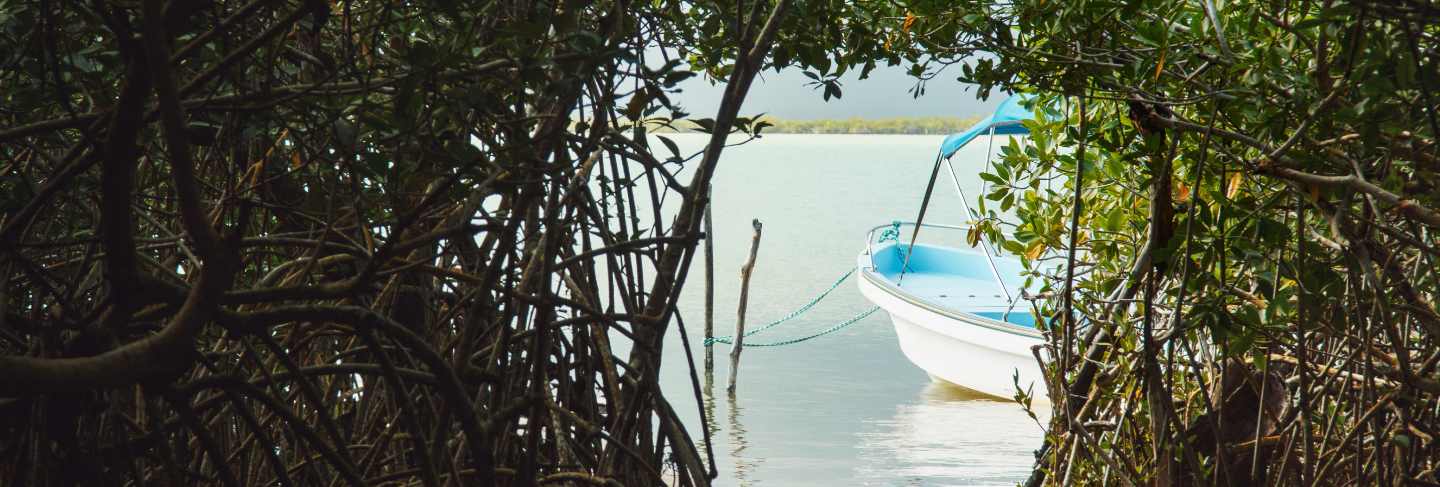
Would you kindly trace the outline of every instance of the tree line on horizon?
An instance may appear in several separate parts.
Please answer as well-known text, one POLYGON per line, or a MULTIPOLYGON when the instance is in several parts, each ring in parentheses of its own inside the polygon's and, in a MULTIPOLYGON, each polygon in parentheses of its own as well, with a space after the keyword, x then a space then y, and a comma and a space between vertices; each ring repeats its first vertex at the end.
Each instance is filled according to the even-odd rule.
MULTIPOLYGON (((766 115, 758 118, 756 122, 764 124, 763 133, 789 134, 886 134, 909 135, 943 135, 964 131, 979 121, 979 117, 951 117, 941 116, 919 117, 885 117, 881 118, 853 117, 838 119, 786 119, 766 115)), ((656 132, 674 132, 680 130, 670 129, 661 129, 656 132)), ((692 124, 691 131, 703 128, 692 124)))

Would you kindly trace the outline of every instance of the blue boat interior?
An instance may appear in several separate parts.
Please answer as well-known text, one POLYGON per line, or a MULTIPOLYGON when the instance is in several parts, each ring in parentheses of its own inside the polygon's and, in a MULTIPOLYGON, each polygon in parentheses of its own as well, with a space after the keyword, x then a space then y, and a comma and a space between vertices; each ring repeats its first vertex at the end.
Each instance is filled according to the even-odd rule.
POLYGON ((1017 259, 1000 257, 993 258, 996 268, 1011 296, 1015 296, 1018 302, 1013 310, 1004 290, 997 282, 984 254, 980 252, 918 243, 909 257, 908 267, 902 278, 901 267, 905 264, 907 244, 891 243, 875 247, 871 256, 875 271, 907 294, 944 309, 973 314, 1031 329, 1035 328, 1035 320, 1026 303, 1017 299, 1025 281, 1022 276, 1023 266, 1017 259))

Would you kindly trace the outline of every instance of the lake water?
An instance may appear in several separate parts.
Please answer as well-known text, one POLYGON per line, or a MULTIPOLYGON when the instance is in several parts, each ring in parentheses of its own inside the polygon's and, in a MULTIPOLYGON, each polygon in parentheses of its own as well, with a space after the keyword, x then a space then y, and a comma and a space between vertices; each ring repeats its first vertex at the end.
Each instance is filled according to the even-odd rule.
MULTIPOLYGON (((846 485, 1015 485, 1027 476, 1044 432, 1014 403, 975 397, 953 387, 935 385, 901 354, 888 317, 882 310, 838 333, 793 346, 745 349, 735 399, 727 398, 728 345, 715 346, 715 372, 707 382, 702 366, 704 261, 697 257, 680 304, 685 323, 696 346, 696 362, 708 387, 704 407, 712 422, 713 448, 720 474, 717 485, 769 486, 846 485)), ((752 217, 764 222, 764 232, 751 287, 747 321, 752 328, 781 317, 812 299, 853 266, 870 227, 915 218, 941 137, 884 135, 776 135, 726 150, 714 182, 714 229, 716 236, 716 335, 729 335, 734 327, 739 285, 738 270, 748 253, 752 217)), ((814 333, 870 308, 851 280, 803 316, 748 340, 767 342, 814 333)), ((669 334, 662 380, 667 396, 687 422, 696 441, 703 437, 679 334, 669 334)), ((948 178, 938 184, 926 222, 963 223, 963 212, 948 178)), ((956 166, 968 195, 973 199, 979 190, 978 167, 956 166)), ((682 148, 697 149, 705 143, 703 135, 673 135, 682 148)), ((973 143, 957 160, 983 161, 984 141, 973 143)), ((963 242, 963 235, 936 235, 931 238, 963 242)))

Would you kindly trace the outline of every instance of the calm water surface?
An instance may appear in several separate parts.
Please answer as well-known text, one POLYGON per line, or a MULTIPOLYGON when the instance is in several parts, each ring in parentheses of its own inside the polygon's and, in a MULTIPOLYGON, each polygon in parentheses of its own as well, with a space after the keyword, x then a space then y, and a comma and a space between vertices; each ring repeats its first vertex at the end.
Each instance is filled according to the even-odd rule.
MULTIPOLYGON (((908 362, 899 349, 888 317, 881 311, 841 332, 793 346, 745 349, 736 398, 727 397, 728 345, 715 348, 715 371, 707 381, 698 343, 703 331, 703 261, 697 258, 680 307, 696 351, 705 396, 703 407, 711 419, 714 452, 720 473, 718 485, 1013 485, 1027 476, 1043 432, 1016 404, 974 397, 956 388, 933 385, 922 371, 908 362)), ((758 218, 766 225, 752 282, 748 318, 751 327, 777 319, 816 296, 853 265, 869 228, 897 219, 914 220, 941 136, 769 135, 748 145, 727 149, 714 182, 714 222, 716 238, 716 334, 732 333, 739 285, 738 270, 748 251, 751 218, 758 218)), ((870 308, 851 280, 804 316, 749 340, 763 343, 812 333, 870 308)), ((700 419, 678 334, 670 333, 662 379, 666 394, 700 441, 700 419)), ((927 222, 962 223, 959 201, 948 181, 937 189, 927 222)), ((701 148, 703 135, 673 136, 683 148, 701 148)), ((962 181, 972 199, 980 187, 978 177, 962 181)), ((984 144, 972 144, 970 160, 983 161, 984 144)), ((956 172, 974 174, 980 167, 961 167, 956 172)))

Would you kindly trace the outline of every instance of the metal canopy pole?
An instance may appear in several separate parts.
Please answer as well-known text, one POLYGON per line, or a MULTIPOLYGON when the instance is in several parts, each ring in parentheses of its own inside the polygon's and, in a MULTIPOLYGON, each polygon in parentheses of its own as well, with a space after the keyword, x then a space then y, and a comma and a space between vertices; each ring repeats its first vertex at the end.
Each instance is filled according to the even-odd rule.
MULTIPOLYGON (((920 229, 934 188, 935 182, 938 177, 940 166, 942 162, 946 161, 942 150, 937 156, 924 196, 922 200, 922 205, 918 214, 910 243, 906 248, 906 252, 899 275, 896 282, 897 286, 901 283, 908 269, 908 264, 920 229)), ((900 243, 897 236, 897 245, 900 243)))
MULTIPOLYGON (((996 264, 992 256, 990 249, 987 245, 983 234, 980 235, 981 247, 993 276, 1005 295, 1007 300, 1013 302, 1013 298, 1009 292, 1001 277, 996 264)), ((974 215, 968 204, 968 201, 962 189, 952 165, 948 159, 945 159, 944 163, 950 174, 952 181, 967 214, 974 215)))
MULTIPOLYGON (((993 125, 989 131, 987 145, 987 156, 984 171, 987 173, 991 165, 993 154, 993 145, 995 133, 995 128, 993 125)), ((981 198, 988 191, 988 181, 982 180, 981 198)))
MULTIPOLYGON (((987 143, 987 154, 984 172, 988 172, 989 168, 991 167, 993 155, 993 145, 996 127, 992 125, 989 131, 987 143)), ((988 181, 982 178, 982 187, 980 197, 983 199, 988 192, 988 181)), ((1000 248, 991 243, 991 247, 996 255, 1000 254, 1000 248)))

